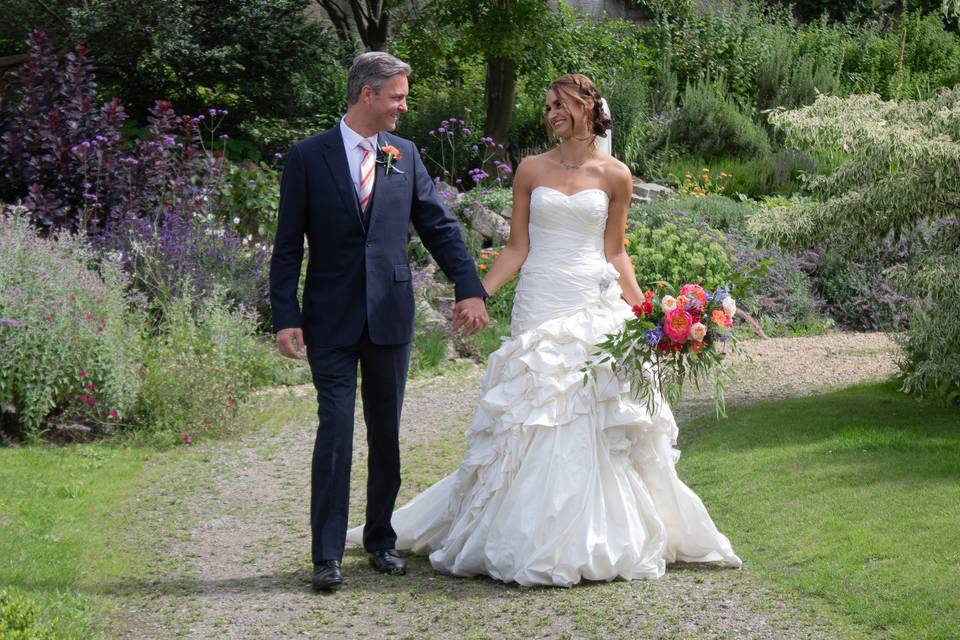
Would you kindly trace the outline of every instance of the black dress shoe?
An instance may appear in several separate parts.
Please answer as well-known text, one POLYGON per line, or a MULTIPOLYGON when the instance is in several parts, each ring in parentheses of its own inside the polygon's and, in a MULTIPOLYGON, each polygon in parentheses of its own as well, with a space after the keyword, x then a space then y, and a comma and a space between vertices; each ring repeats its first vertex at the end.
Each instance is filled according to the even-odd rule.
POLYGON ((342 584, 342 577, 339 560, 328 560, 315 563, 312 578, 312 587, 314 591, 331 591, 339 589, 342 584))
POLYGON ((374 551, 369 553, 370 564, 378 571, 384 573, 394 575, 404 575, 406 568, 404 560, 400 557, 395 549, 383 550, 374 551))

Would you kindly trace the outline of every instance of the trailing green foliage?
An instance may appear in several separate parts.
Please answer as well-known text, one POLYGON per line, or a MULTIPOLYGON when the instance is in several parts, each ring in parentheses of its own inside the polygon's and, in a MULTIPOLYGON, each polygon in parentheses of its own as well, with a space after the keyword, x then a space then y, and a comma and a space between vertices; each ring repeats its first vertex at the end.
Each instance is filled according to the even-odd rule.
POLYGON ((812 177, 807 186, 819 201, 809 204, 763 208, 749 223, 753 232, 765 240, 796 248, 816 245, 832 237, 840 237, 847 246, 853 247, 910 232, 921 223, 935 224, 929 248, 897 272, 901 290, 915 301, 909 311, 909 330, 904 342, 905 359, 901 364, 905 390, 921 396, 929 395, 960 403, 960 297, 956 278, 960 240, 958 213, 960 206, 960 89, 951 89, 925 101, 884 102, 876 95, 841 97, 820 96, 812 106, 772 115, 771 121, 785 132, 789 145, 843 155, 849 159, 830 175, 812 177))

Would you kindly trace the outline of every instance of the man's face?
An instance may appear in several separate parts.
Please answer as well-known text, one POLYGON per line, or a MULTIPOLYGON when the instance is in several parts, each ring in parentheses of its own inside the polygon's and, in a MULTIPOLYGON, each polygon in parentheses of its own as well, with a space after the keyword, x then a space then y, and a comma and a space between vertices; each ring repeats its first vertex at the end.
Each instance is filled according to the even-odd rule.
POLYGON ((400 74, 392 77, 383 84, 378 92, 366 87, 364 89, 364 97, 367 102, 367 111, 370 123, 376 130, 385 131, 395 131, 400 115, 408 110, 406 100, 409 90, 407 76, 400 74))

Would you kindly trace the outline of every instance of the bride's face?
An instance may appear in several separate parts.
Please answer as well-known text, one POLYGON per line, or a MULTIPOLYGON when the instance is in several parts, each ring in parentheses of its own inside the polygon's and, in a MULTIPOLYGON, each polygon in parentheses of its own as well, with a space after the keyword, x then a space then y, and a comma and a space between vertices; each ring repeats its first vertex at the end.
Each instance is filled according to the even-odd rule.
POLYGON ((586 106, 582 105, 564 93, 551 89, 547 94, 545 104, 545 117, 555 136, 564 139, 576 135, 581 138, 589 128, 588 123, 589 117, 586 106))

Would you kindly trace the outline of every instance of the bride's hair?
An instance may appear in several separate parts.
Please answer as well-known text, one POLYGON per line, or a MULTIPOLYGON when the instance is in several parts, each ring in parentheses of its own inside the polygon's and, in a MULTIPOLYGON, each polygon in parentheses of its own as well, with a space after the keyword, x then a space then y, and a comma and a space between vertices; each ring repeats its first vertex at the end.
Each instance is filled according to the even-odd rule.
MULTIPOLYGON (((605 138, 607 130, 611 128, 611 120, 603 111, 601 95, 594 84, 586 75, 578 74, 564 74, 552 82, 548 88, 548 92, 551 90, 570 98, 582 106, 587 106, 588 99, 593 101, 592 116, 590 124, 591 134, 605 138)), ((544 115, 545 123, 549 132, 553 132, 545 113, 544 115)))

